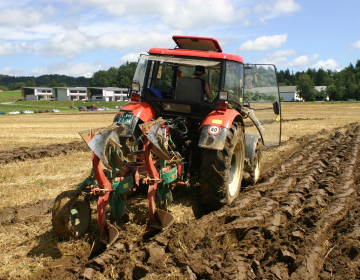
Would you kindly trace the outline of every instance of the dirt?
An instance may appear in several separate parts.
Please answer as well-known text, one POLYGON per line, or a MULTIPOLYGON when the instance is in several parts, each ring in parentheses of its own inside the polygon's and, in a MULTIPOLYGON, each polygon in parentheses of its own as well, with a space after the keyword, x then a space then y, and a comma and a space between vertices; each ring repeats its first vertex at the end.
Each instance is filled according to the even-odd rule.
POLYGON ((22 147, 9 150, 4 150, 0 151, 0 164, 4 164, 9 163, 15 161, 22 161, 30 159, 38 159, 44 157, 52 157, 57 156, 62 154, 66 154, 73 151, 86 151, 89 149, 83 141, 74 141, 69 143, 55 144, 48 145, 39 147, 22 147))
POLYGON ((0 225, 5 225, 10 223, 14 223, 25 220, 26 219, 32 216, 39 215, 43 215, 50 212, 50 210, 54 202, 54 199, 46 199, 48 200, 43 200, 38 202, 34 204, 26 204, 23 206, 19 208, 12 207, 10 208, 1 209, 0 212, 0 225))
MULTIPOLYGON (((360 210, 360 164, 359 160, 360 124, 354 123, 331 132, 325 131, 315 135, 290 140, 298 143, 294 149, 284 154, 281 161, 263 174, 258 184, 246 187, 231 206, 227 206, 203 216, 196 214, 198 218, 193 221, 174 224, 171 228, 164 232, 155 231, 148 228, 140 234, 134 231, 124 230, 120 233, 120 237, 112 247, 92 259, 88 259, 90 245, 82 247, 73 255, 56 259, 34 275, 32 279, 99 279, 103 277, 114 279, 281 279, 360 279, 360 223, 358 217, 360 210), (322 138, 317 136, 329 133, 329 137, 322 138)), ((196 213, 197 205, 193 205, 193 209, 196 213)))

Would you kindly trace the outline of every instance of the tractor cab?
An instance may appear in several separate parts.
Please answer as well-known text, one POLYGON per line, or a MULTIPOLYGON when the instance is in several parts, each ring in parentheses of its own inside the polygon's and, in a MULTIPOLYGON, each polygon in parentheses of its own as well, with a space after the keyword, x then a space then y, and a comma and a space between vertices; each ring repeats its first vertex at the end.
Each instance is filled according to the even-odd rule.
POLYGON ((274 65, 266 65, 244 64, 243 58, 238 55, 223 53, 218 41, 213 38, 185 36, 172 36, 177 47, 173 49, 154 48, 150 49, 149 54, 140 56, 130 91, 132 101, 148 103, 155 112, 156 117, 187 117, 202 123, 212 112, 216 111, 226 115, 226 110, 236 110, 244 116, 249 117, 262 137, 263 144, 267 146, 279 145, 281 136, 281 118, 279 93, 276 76, 276 69, 274 65), (195 69, 199 66, 205 69, 203 80, 195 76, 195 69), (205 82, 209 89, 211 97, 206 96, 204 89, 205 82))

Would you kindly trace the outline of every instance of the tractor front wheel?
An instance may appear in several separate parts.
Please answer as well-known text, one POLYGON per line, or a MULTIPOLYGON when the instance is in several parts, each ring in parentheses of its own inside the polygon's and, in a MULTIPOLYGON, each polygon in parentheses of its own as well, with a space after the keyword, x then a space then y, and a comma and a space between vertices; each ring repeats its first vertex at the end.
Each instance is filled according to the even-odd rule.
POLYGON ((73 190, 69 190, 71 191, 66 191, 58 195, 55 200, 54 205, 52 212, 52 221, 53 229, 58 236, 62 238, 68 239, 72 237, 84 235, 87 230, 89 226, 91 217, 91 211, 89 202, 87 198, 81 195, 80 191, 73 190))
POLYGON ((245 149, 245 143, 244 136, 241 125, 238 123, 233 123, 231 127, 228 131, 224 148, 222 151, 205 149, 202 154, 201 175, 200 186, 202 203, 207 207, 211 209, 215 209, 225 204, 230 205, 239 194, 241 187, 241 183, 243 176, 245 149))

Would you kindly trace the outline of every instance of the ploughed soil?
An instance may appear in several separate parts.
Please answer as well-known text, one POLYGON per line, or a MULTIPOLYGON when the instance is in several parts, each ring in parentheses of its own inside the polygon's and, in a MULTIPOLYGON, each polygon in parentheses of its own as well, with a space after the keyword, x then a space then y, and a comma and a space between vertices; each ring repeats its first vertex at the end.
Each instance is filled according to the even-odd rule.
MULTIPOLYGON (((224 206, 219 210, 203 215, 198 205, 193 204, 193 210, 197 219, 187 223, 176 223, 164 233, 147 227, 142 233, 124 230, 120 232, 120 237, 113 246, 100 254, 88 258, 90 245, 69 256, 64 256, 48 264, 34 275, 34 279, 130 279, 290 279, 360 279, 360 222, 358 218, 360 211, 360 162, 359 158, 360 138, 360 125, 355 123, 331 132, 320 132, 319 135, 329 133, 330 137, 324 138, 309 136, 291 140, 299 144, 280 161, 264 172, 258 184, 245 187, 240 195, 231 206, 224 206)), ((187 196, 196 196, 196 192, 187 190, 187 196)), ((16 209, 12 222, 17 222, 17 214, 16 209)))
POLYGON ((73 151, 87 151, 88 149, 87 145, 82 141, 74 141, 69 143, 53 144, 44 146, 36 147, 23 147, 7 150, 0 150, 0 164, 9 163, 15 161, 22 161, 30 159, 36 159, 44 157, 50 157, 57 156, 62 154, 66 154, 73 151))

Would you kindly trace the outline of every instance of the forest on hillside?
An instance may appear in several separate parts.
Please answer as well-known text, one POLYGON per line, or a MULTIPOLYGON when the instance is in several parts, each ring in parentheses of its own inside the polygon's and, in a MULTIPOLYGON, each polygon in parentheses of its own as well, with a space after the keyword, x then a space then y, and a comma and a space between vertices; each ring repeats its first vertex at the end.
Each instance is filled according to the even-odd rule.
MULTIPOLYGON (((309 68, 305 71, 295 73, 289 69, 283 70, 279 70, 277 74, 279 86, 296 86, 299 93, 302 98, 307 101, 322 100, 327 96, 332 100, 336 101, 353 99, 360 100, 360 60, 356 61, 355 66, 351 63, 341 71, 337 71, 309 68), (319 92, 314 90, 314 86, 326 86, 326 90, 319 92)), ((130 85, 136 68, 137 62, 127 62, 118 67, 112 67, 107 70, 100 70, 94 73, 92 78, 78 77, 72 77, 64 75, 44 75, 37 77, 14 77, 0 74, 0 89, 7 89, 11 90, 20 89, 21 86, 37 86, 52 87, 56 86, 113 87, 118 87, 125 88, 130 85)))
POLYGON ((19 90, 22 86, 37 87, 53 87, 60 86, 67 87, 65 86, 72 87, 80 86, 89 87, 91 84, 91 78, 86 78, 82 76, 80 77, 74 77, 63 75, 56 74, 46 75, 42 75, 37 77, 29 76, 18 76, 18 77, 0 74, 0 89, 7 90, 19 90))
POLYGON ((324 70, 323 67, 317 70, 314 68, 309 68, 305 71, 294 73, 287 69, 285 71, 281 70, 277 72, 279 86, 297 86, 297 89, 302 97, 307 101, 322 100, 328 95, 330 100, 338 101, 352 99, 360 100, 360 60, 357 60, 355 66, 351 63, 341 71, 324 70), (328 88, 323 92, 318 92, 314 90, 314 86, 325 86, 328 88))

